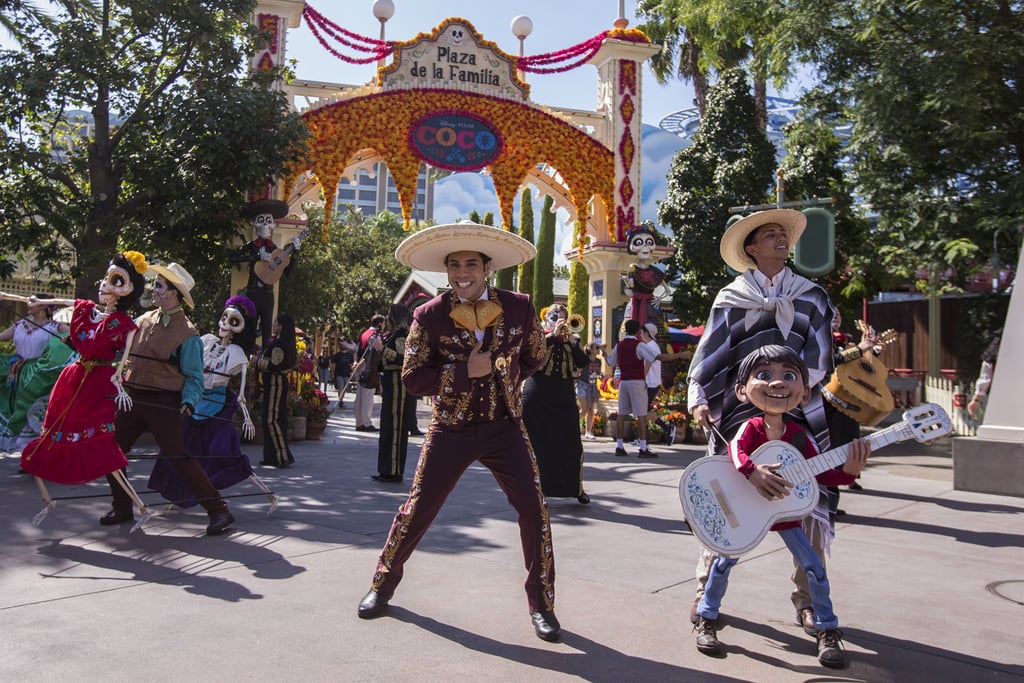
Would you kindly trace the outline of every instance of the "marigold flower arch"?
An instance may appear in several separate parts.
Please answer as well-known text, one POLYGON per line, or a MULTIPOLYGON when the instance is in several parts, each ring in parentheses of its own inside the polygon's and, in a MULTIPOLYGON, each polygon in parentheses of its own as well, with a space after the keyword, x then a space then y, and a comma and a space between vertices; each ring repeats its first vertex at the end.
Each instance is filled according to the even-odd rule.
MULTIPOLYGON (((414 122, 427 115, 445 113, 466 113, 485 120, 500 134, 503 144, 499 153, 488 165, 493 179, 505 229, 513 224, 513 204, 521 186, 540 164, 549 164, 557 170, 568 187, 579 220, 586 222, 591 201, 599 197, 604 207, 607 226, 614 226, 614 156, 612 151, 577 127, 536 107, 498 98, 453 90, 419 89, 379 92, 340 101, 331 105, 306 112, 303 117, 311 133, 305 162, 291 167, 284 192, 289 193, 303 172, 312 171, 326 198, 333 198, 347 167, 374 152, 385 161, 394 179, 402 208, 404 227, 409 228, 421 160, 409 144, 408 136, 414 122)), ((333 211, 333 201, 325 201, 325 233, 333 211)))

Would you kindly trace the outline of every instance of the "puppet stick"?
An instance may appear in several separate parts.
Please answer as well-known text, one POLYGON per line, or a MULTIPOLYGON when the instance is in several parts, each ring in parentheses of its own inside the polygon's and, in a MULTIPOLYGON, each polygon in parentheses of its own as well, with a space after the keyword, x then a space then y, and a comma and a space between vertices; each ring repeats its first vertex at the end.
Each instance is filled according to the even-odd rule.
POLYGON ((130 531, 134 531, 141 528, 152 516, 128 480, 123 470, 119 469, 112 473, 113 476, 129 496, 138 508, 140 514, 140 518, 130 531))
POLYGON ((278 501, 275 495, 257 475, 254 473, 249 477, 252 482, 267 495, 270 501, 270 508, 268 511, 268 517, 278 508, 278 501))
MULTIPOLYGON (((359 374, 365 362, 365 358, 359 361, 354 367, 350 376, 350 381, 354 378, 358 378, 359 374)), ((343 403, 345 394, 346 393, 349 382, 346 382, 339 395, 338 403, 339 407, 343 403)))
POLYGON ((45 505, 43 509, 34 517, 32 522, 34 526, 38 527, 50 511, 56 508, 56 503, 49 494, 44 482, 40 477, 34 476, 35 482, 44 501, 45 505))

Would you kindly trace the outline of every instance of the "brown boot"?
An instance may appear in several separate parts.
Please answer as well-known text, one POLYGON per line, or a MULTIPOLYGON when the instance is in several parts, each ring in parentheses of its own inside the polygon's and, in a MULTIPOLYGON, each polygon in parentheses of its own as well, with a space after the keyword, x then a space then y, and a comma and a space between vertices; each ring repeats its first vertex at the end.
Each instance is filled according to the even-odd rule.
POLYGON ((712 655, 720 654, 721 650, 721 646, 717 636, 717 620, 708 619, 698 615, 698 621, 693 630, 697 633, 696 642, 696 646, 699 651, 705 654, 712 655))
POLYGON ((820 664, 826 667, 833 668, 845 668, 848 663, 847 657, 843 646, 842 633, 839 629, 828 629, 817 632, 818 658, 820 664))

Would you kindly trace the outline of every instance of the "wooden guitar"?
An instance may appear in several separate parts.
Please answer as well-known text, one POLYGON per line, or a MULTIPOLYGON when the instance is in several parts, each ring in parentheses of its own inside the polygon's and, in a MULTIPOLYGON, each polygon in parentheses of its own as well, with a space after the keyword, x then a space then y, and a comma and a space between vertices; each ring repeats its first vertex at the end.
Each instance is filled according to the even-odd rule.
MULTIPOLYGON (((893 411, 895 405, 892 393, 887 384, 888 368, 870 351, 858 359, 839 365, 822 391, 823 397, 842 413, 862 424, 870 426, 876 424, 893 411)), ((898 333, 891 329, 877 336, 872 328, 858 319, 857 325, 862 334, 876 345, 882 345, 890 343, 898 337, 898 333)))
MULTIPOLYGON (((757 489, 738 471, 728 455, 717 455, 700 458, 687 467, 679 481, 679 493, 685 517, 692 531, 705 547, 723 556, 736 557, 755 548, 775 523, 803 518, 812 512, 819 500, 819 488, 814 476, 846 463, 849 446, 841 446, 808 459, 795 447, 785 441, 771 441, 758 448, 750 458, 758 465, 782 463, 776 473, 795 485, 783 499, 768 500, 758 494, 757 489)), ((939 405, 925 403, 907 410, 902 421, 865 438, 872 450, 894 443, 912 439, 925 443, 951 433, 952 427, 948 416, 939 405)))
MULTIPOLYGON (((267 285, 272 285, 276 284, 291 261, 291 255, 295 247, 293 243, 289 242, 285 247, 276 249, 269 260, 261 260, 254 263, 254 272, 261 282, 267 285)), ((308 228, 298 236, 300 240, 304 239, 308 234, 308 228)))

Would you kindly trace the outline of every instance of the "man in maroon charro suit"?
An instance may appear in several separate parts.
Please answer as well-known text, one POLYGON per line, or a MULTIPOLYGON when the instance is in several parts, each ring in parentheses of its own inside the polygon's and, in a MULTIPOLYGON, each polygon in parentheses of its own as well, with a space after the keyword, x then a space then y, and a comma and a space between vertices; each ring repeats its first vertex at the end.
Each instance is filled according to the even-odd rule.
POLYGON ((359 604, 358 615, 366 619, 382 614, 402 577, 405 563, 463 473, 476 460, 488 467, 518 513, 522 548, 528 577, 525 585, 532 623, 539 638, 550 641, 558 640, 561 628, 554 614, 554 564, 549 517, 532 448, 522 421, 521 383, 543 364, 546 347, 534 307, 526 296, 488 286, 486 279, 491 271, 525 262, 535 255, 534 245, 510 232, 483 225, 462 223, 425 228, 406 239, 395 252, 399 261, 416 269, 447 272, 451 289, 416 309, 406 345, 403 380, 410 393, 433 396, 434 408, 408 499, 399 509, 379 558, 371 589, 359 604))

